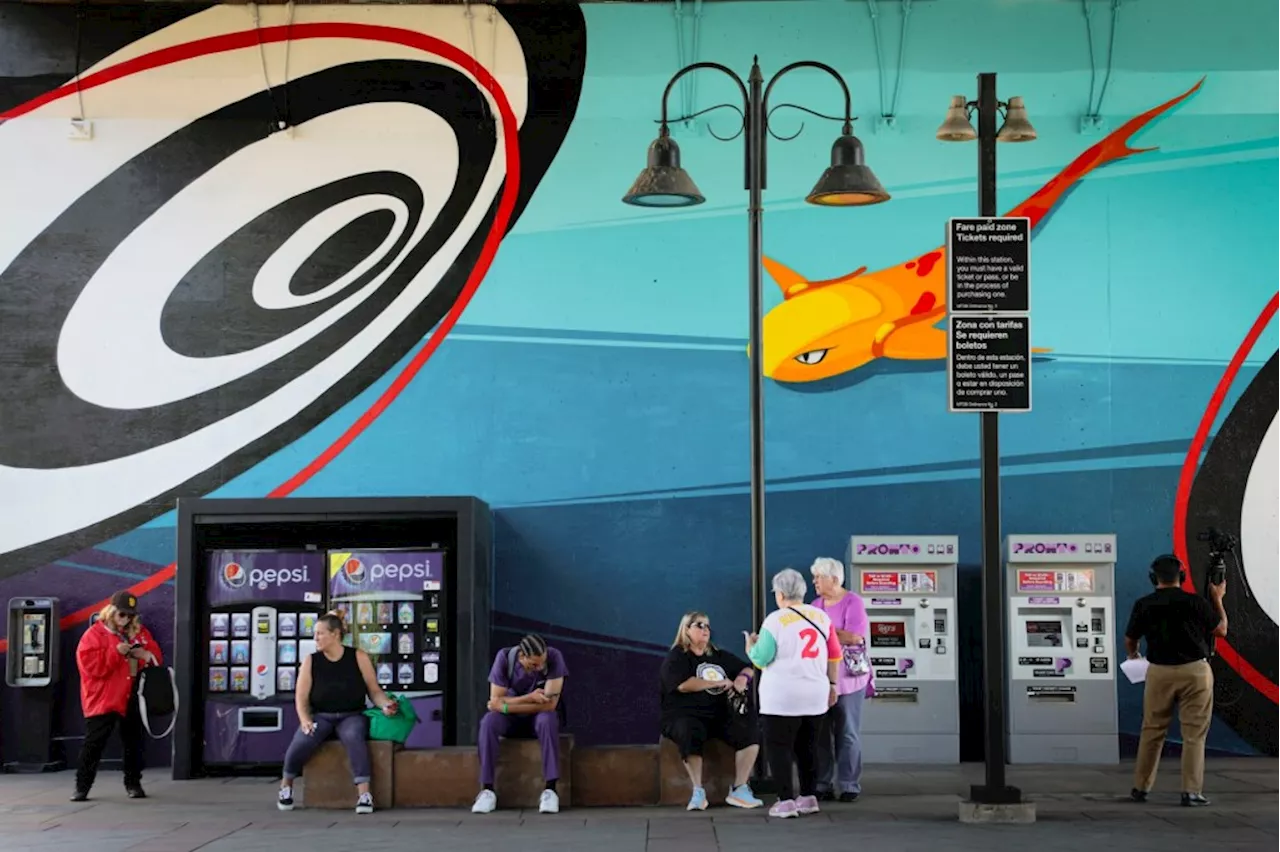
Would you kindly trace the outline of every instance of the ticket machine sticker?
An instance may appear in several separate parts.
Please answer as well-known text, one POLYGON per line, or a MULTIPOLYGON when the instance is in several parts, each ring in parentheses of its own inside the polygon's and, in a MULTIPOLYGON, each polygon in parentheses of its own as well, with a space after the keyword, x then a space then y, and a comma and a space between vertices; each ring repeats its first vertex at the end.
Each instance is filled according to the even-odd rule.
POLYGON ((937 589, 937 571, 904 572, 892 571, 862 571, 861 576, 861 589, 862 593, 894 592, 934 593, 937 589))
POLYGON ((1073 571, 1018 570, 1017 575, 1017 591, 1022 592, 1053 591, 1090 592, 1094 590, 1094 572, 1091 568, 1073 571))
POLYGON ((902 621, 871 621, 870 626, 871 639, 870 643, 872 648, 906 648, 906 624, 902 621))

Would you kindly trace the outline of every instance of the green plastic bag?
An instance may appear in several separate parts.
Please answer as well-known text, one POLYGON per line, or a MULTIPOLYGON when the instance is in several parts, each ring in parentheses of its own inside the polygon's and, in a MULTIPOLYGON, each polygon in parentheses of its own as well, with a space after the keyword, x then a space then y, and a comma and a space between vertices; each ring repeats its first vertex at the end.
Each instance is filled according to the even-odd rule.
POLYGON ((402 695, 388 694, 389 698, 398 704, 397 715, 388 717, 379 708, 370 708, 364 711, 369 720, 369 740, 388 741, 404 744, 419 720, 415 710, 407 697, 402 695))

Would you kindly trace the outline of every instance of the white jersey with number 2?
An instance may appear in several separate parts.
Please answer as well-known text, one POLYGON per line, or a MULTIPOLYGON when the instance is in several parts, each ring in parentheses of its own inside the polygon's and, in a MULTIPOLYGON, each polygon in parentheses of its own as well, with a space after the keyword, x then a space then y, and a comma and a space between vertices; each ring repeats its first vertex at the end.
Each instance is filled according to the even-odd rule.
POLYGON ((776 648, 772 661, 764 666, 759 689, 760 712, 767 715, 790 716, 817 716, 827 713, 830 684, 828 673, 828 662, 841 659, 841 649, 829 616, 823 611, 806 603, 773 612, 764 621, 760 633, 762 640, 768 633, 776 648))

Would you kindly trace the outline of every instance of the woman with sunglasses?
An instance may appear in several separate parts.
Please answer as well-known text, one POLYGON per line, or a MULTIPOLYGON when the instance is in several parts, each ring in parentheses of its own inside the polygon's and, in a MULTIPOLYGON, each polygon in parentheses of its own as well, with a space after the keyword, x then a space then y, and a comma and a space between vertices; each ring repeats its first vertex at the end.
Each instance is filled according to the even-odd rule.
POLYGON ((662 715, 661 720, 662 734, 676 744, 694 789, 687 810, 705 810, 708 804, 702 776, 704 743, 709 739, 719 739, 735 750, 735 781, 726 803, 739 808, 755 808, 764 804, 753 793, 747 782, 758 752, 755 718, 743 704, 752 674, 751 665, 710 643, 711 625, 706 613, 693 611, 682 617, 674 642, 660 669, 662 715))

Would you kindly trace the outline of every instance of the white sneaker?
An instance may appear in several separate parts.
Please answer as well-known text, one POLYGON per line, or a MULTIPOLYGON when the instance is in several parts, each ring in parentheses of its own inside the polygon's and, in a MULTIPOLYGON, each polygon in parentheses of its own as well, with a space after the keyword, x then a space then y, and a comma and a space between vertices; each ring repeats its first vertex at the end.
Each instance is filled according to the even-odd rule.
POLYGON ((372 797, 370 793, 364 793, 359 795, 355 810, 355 814, 371 814, 374 810, 374 805, 372 797))
POLYGON ((497 803, 496 793, 491 790, 482 790, 477 797, 472 808, 472 814, 487 814, 492 812, 496 809, 497 803))
POLYGON ((278 798, 278 809, 282 811, 292 811, 294 807, 294 803, 291 786, 286 786, 279 789, 278 798))
POLYGON ((544 814, 555 814, 559 812, 559 800, 558 795, 554 790, 545 789, 541 795, 539 807, 539 813, 544 814))

